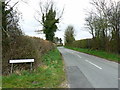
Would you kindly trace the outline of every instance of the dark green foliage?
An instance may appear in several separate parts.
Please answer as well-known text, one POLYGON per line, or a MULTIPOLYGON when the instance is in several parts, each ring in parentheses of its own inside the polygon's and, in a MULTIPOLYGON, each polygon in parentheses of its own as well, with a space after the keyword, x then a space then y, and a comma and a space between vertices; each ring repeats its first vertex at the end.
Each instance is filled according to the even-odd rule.
POLYGON ((46 37, 46 41, 47 40, 53 41, 53 38, 55 34, 54 35, 55 31, 56 33, 57 27, 56 23, 59 23, 59 19, 55 19, 56 15, 56 11, 53 11, 53 7, 51 5, 51 8, 47 14, 46 15, 44 19, 43 20, 43 31, 46 37))
MULTIPOLYGON (((54 7, 53 2, 49 2, 49 5, 45 7, 47 8, 46 12, 42 13, 42 19, 43 31, 44 35, 45 33, 46 40, 52 41, 53 42, 54 41, 54 37, 55 33, 56 32, 58 27, 57 26, 56 24, 59 23, 59 18, 56 19, 56 10, 54 10, 53 5, 54 7), (47 13, 47 11, 48 11, 48 12, 47 13)), ((41 6, 41 8, 42 8, 42 7, 41 6)))
POLYGON ((45 34, 46 40, 48 40, 54 42, 54 39, 55 33, 58 29, 58 26, 57 26, 60 22, 60 20, 62 16, 64 10, 64 8, 62 12, 58 11, 58 10, 55 6, 55 4, 53 0, 48 0, 44 2, 41 1, 39 7, 40 5, 40 13, 38 10, 38 15, 40 15, 40 18, 37 18, 36 16, 36 20, 43 26, 42 30, 36 30, 36 32, 39 32, 37 33, 42 32, 45 34))

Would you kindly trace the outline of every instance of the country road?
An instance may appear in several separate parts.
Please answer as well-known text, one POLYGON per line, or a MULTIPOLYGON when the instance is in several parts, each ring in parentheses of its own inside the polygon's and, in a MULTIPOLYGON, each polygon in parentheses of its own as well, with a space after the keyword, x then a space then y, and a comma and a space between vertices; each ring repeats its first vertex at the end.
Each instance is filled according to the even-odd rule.
POLYGON ((67 73, 67 77, 70 89, 71 88, 118 88, 118 64, 114 62, 109 61, 98 57, 86 54, 72 50, 64 48, 65 47, 58 47, 58 49, 61 53, 65 62, 66 71, 67 73))

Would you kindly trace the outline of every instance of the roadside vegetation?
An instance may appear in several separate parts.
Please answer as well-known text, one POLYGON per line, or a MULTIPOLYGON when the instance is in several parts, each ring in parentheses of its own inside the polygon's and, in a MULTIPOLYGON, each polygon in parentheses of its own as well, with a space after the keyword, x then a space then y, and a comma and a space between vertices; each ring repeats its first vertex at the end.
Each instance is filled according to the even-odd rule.
MULTIPOLYGON (((14 59, 31 59, 31 58, 35 59, 35 61, 33 65, 34 65, 34 68, 37 68, 41 63, 41 56, 48 52, 49 51, 55 48, 56 47, 52 44, 53 43, 45 40, 40 39, 40 38, 25 36, 21 35, 23 36, 19 36, 15 38, 13 42, 8 43, 9 46, 3 46, 3 55, 2 59, 3 57, 2 61, 3 59, 2 64, 2 74, 4 75, 8 75, 10 74, 10 70, 11 64, 10 66, 9 60, 14 59)), ((29 64, 15 64, 14 67, 14 72, 18 71, 19 69, 20 71, 29 69, 29 64)))
MULTIPOLYGON (((49 88, 58 87, 62 87, 61 85, 62 83, 65 79, 65 74, 63 68, 63 64, 62 59, 60 54, 56 48, 56 45, 52 43, 51 37, 53 38, 54 36, 54 34, 52 34, 53 36, 49 37, 49 40, 47 36, 46 39, 48 40, 44 40, 40 38, 27 36, 23 33, 19 23, 21 16, 20 12, 16 9, 15 8, 15 7, 19 2, 20 1, 13 3, 13 6, 10 5, 11 1, 14 1, 12 0, 7 0, 4 2, 2 2, 2 87, 7 88, 32 88, 51 87, 49 88), (19 64, 14 64, 13 68, 13 72, 11 75, 10 70, 11 65, 9 64, 9 60, 14 59, 33 59, 31 58, 35 59, 35 61, 33 64, 33 71, 30 71, 30 65, 29 63, 19 64)), ((56 16, 52 14, 55 13, 51 10, 52 8, 49 10, 48 11, 50 15, 49 18, 51 15, 56 16)), ((53 27, 57 28, 55 25, 53 27)))
MULTIPOLYGON (((50 41, 44 40, 39 38, 27 36, 23 33, 20 25, 19 24, 20 19, 22 14, 17 10, 16 5, 21 2, 17 1, 19 2, 13 2, 13 5, 10 5, 10 3, 14 0, 7 0, 4 2, 2 2, 2 74, 5 75, 9 75, 10 73, 10 67, 9 60, 14 59, 26 59, 33 58, 35 59, 34 68, 37 68, 41 63, 41 56, 48 52, 49 51, 54 49, 55 47, 55 45, 50 41)), ((16 64, 18 65, 14 65, 14 73, 17 70, 21 70, 19 71, 25 70, 29 68, 29 64, 16 64)), ((49 12, 52 10, 48 10, 49 12)), ((51 13, 53 13, 52 11, 51 13)))
POLYGON ((102 0, 92 0, 90 3, 94 8, 95 9, 88 12, 87 11, 87 15, 85 19, 86 23, 87 24, 85 24, 88 31, 92 36, 92 38, 79 40, 75 40, 74 37, 74 32, 75 31, 72 27, 72 31, 71 28, 67 28, 64 35, 65 41, 65 47, 82 52, 94 55, 107 59, 115 61, 120 61, 120 30, 119 26, 120 22, 120 1, 116 1, 110 0, 112 1, 102 0))
POLYGON ((120 55, 106 52, 104 51, 98 50, 94 50, 82 48, 78 48, 65 46, 66 48, 74 50, 85 53, 92 55, 94 55, 105 59, 117 62, 120 62, 120 55))
POLYGON ((65 73, 63 69, 63 62, 60 54, 58 50, 56 49, 50 51, 49 52, 42 56, 42 63, 38 68, 31 72, 27 71, 28 70, 24 71, 15 73, 8 76, 3 76, 3 88, 62 88, 61 84, 66 80, 65 77, 65 73))

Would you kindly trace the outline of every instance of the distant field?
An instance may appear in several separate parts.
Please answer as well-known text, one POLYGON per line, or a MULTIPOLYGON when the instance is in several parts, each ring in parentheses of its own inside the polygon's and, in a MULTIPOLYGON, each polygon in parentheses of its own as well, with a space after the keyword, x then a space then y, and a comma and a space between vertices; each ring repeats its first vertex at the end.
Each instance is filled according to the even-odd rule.
POLYGON ((46 87, 54 88, 58 88, 62 87, 60 86, 63 81, 65 81, 65 73, 63 69, 63 62, 60 54, 58 50, 56 49, 54 50, 53 50, 49 52, 42 57, 42 61, 43 63, 38 69, 31 72, 27 71, 18 72, 8 76, 3 76, 3 80, 2 85, 3 83, 3 88, 48 88, 46 87))
POLYGON ((105 51, 95 50, 86 49, 80 48, 76 48, 64 46, 67 48, 81 52, 93 55, 103 58, 113 61, 118 62, 120 62, 120 55, 115 54, 106 52, 105 51))

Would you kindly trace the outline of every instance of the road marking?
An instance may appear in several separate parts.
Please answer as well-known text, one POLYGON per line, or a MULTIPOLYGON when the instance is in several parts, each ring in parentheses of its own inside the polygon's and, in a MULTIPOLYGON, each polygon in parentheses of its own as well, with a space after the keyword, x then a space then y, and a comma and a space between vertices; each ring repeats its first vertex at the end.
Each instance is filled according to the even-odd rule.
POLYGON ((78 55, 77 55, 80 59, 82 57, 78 55))
POLYGON ((70 84, 68 84, 68 88, 70 88, 70 84))
POLYGON ((102 68, 95 64, 87 60, 84 60, 87 62, 91 64, 100 69, 102 69, 102 68))

